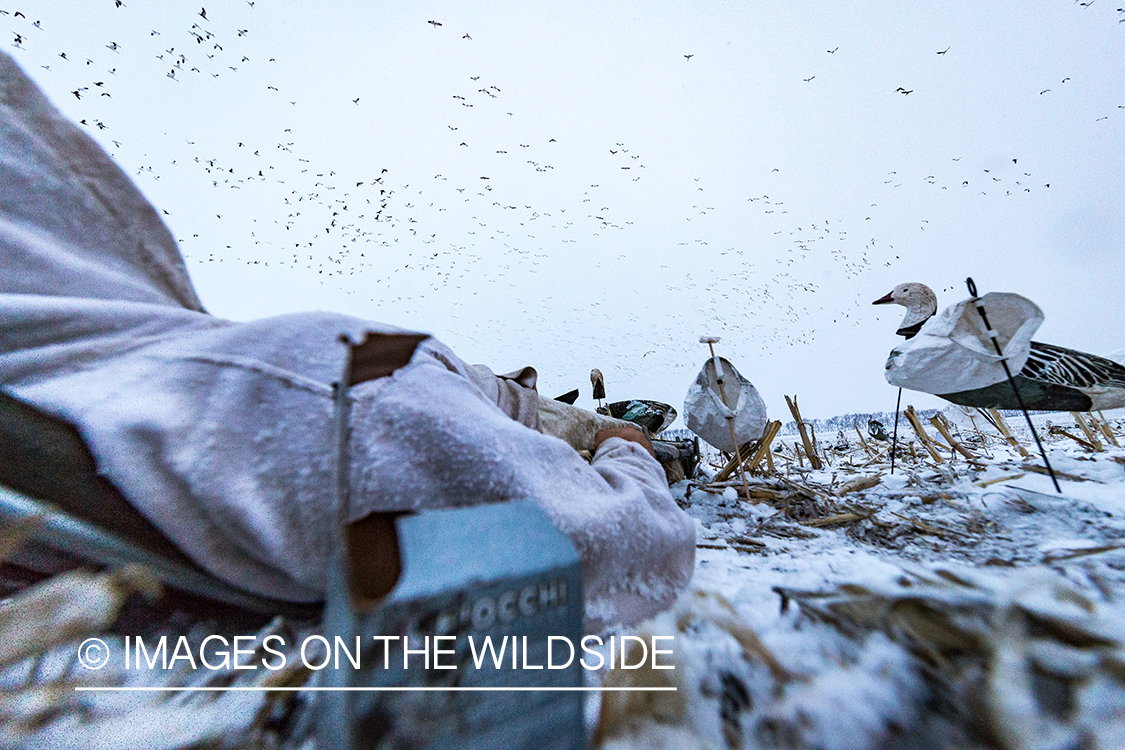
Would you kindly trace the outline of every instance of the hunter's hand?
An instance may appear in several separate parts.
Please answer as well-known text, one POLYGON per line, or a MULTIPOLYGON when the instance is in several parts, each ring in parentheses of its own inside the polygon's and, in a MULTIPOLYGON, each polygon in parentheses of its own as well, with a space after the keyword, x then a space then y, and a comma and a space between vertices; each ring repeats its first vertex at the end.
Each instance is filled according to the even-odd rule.
POLYGON ((605 440, 616 437, 642 445, 655 459, 655 453, 652 445, 650 441, 641 430, 631 427, 616 427, 598 430, 595 435, 595 450, 600 447, 605 440))

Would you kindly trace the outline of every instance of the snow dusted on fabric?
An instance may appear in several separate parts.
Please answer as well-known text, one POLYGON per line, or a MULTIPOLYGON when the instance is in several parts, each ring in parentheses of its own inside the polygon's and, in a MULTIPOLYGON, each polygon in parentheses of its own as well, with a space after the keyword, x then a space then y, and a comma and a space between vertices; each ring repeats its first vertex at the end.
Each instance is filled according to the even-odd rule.
MULTIPOLYGON (((318 601, 324 593, 335 519, 332 473, 332 383, 341 377, 345 353, 338 336, 401 332, 401 328, 330 313, 291 314, 242 324, 218 319, 202 312, 173 241, 154 210, 97 145, 55 111, 9 58, 0 53, 0 256, 5 273, 0 284, 0 381, 9 392, 78 426, 102 472, 141 512, 205 569, 243 588, 285 600, 318 601)), ((512 419, 538 424, 534 395, 505 414, 496 404, 512 402, 510 380, 499 384, 487 369, 467 364, 432 338, 395 374, 353 388, 351 519, 377 511, 407 511, 524 499, 538 503, 578 547, 584 568, 590 626, 644 619, 668 604, 691 577, 695 529, 671 499, 661 467, 641 447, 608 439, 588 465, 570 445, 512 419)))

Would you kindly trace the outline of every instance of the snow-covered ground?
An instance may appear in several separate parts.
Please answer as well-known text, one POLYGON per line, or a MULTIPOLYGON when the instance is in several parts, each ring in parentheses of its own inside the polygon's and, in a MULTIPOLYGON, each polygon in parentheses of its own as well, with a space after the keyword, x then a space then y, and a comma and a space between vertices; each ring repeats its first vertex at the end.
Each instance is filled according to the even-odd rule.
MULTIPOLYGON (((675 676, 616 673, 609 680, 678 685, 677 699, 637 703, 606 693, 596 737, 603 747, 800 748, 1014 748, 1125 747, 1125 532, 1125 451, 1101 435, 1102 452, 1091 452, 1047 424, 1085 438, 1069 414, 1038 415, 1035 422, 1063 492, 1056 494, 1021 415, 1006 422, 1031 455, 1024 458, 977 415, 981 436, 951 408, 946 413, 974 459, 939 449, 940 465, 914 440, 915 459, 899 458, 894 475, 885 459, 886 444, 870 441, 875 458, 851 434, 846 450, 827 450, 825 468, 816 472, 794 460, 792 437, 774 457, 780 476, 750 478, 751 503, 736 476, 722 488, 691 479, 673 487, 680 503, 697 522, 698 546, 694 587, 673 609, 645 626, 654 633, 676 633, 675 676)), ((1124 445, 1122 422, 1106 415, 1124 445)), ((903 419, 899 438, 915 436, 903 419)), ((941 439, 924 419, 926 430, 941 445, 941 439)))
MULTIPOLYGON (((887 444, 847 435, 850 445, 820 450, 824 468, 811 470, 790 436, 779 438, 774 474, 716 482, 700 477, 673 485, 673 495, 697 523, 697 562, 692 586, 669 611, 627 632, 643 636, 675 636, 670 670, 619 669, 587 674, 592 687, 676 687, 676 692, 592 692, 587 699, 586 729, 594 748, 836 749, 997 748, 1005 749, 1125 748, 1125 451, 1103 433, 1096 452, 1060 432, 1087 439, 1069 414, 1041 414, 1035 420, 1063 492, 1055 493, 1022 418, 1008 417, 1007 425, 1030 455, 1024 456, 984 422, 948 409, 953 434, 973 458, 939 447, 936 462, 905 423, 899 426, 904 448, 891 474, 887 444)), ((25 660, 26 648, 0 655, 0 663, 20 666, 3 672, 1 746, 82 747, 282 747, 312 750, 316 694, 293 693, 278 701, 253 692, 195 694, 131 693, 73 693, 73 640, 104 631, 129 591, 146 589, 146 575, 123 571, 99 576, 58 576, 50 589, 10 600, 0 619, 14 644, 62 643, 47 659, 25 660), (90 602, 99 602, 100 620, 89 620, 90 602)), ((302 684, 308 674, 230 675, 219 671, 205 685, 302 684)), ((151 672, 95 674, 97 684, 151 684, 151 672)), ((1125 443, 1125 414, 1106 414, 1115 441, 1125 443)), ((279 620, 257 634, 288 633, 287 644, 300 640, 279 620)), ((184 674, 168 673, 169 684, 184 682, 184 674)))

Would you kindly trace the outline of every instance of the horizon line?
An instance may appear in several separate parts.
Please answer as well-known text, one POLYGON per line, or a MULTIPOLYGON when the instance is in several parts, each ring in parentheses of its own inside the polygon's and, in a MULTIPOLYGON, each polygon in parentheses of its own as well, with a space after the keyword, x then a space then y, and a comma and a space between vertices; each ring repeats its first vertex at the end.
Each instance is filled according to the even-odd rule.
POLYGON ((678 687, 572 687, 480 686, 476 687, 460 686, 443 687, 437 686, 395 686, 373 687, 347 686, 340 687, 320 686, 122 686, 74 686, 74 692, 166 692, 170 691, 185 692, 296 692, 306 691, 313 692, 511 692, 538 691, 569 692, 657 692, 678 691, 678 687))

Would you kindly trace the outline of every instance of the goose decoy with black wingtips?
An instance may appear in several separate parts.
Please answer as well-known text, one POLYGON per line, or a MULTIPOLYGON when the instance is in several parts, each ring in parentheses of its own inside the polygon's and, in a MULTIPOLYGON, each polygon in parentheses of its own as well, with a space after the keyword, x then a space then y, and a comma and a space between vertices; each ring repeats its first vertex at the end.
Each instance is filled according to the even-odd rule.
MULTIPOLYGON (((1030 341, 1030 353, 1025 365, 1013 378, 1026 407, 1031 410, 1054 411, 1091 411, 1125 407, 1125 366, 1107 358, 1040 342, 1030 341)), ((919 283, 905 283, 897 286, 889 293, 871 304, 900 304, 908 309, 896 333, 911 339, 937 311, 937 299, 930 287, 919 283)), ((1005 381, 981 388, 937 395, 958 405, 983 408, 1018 409, 1019 404, 1010 384, 1005 381)))
POLYGON ((593 389, 593 398, 599 401, 599 406, 601 406, 600 402, 606 398, 605 392, 604 377, 599 369, 595 368, 591 370, 590 376, 593 389))

